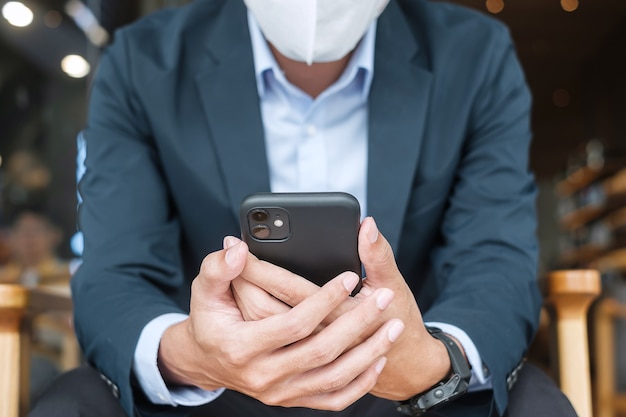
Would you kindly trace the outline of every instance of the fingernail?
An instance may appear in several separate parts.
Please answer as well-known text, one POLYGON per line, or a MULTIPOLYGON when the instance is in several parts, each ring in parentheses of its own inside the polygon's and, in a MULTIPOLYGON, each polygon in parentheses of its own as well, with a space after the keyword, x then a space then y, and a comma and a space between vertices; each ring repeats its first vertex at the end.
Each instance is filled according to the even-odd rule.
POLYGON ((385 357, 383 357, 379 359, 375 366, 375 370, 377 374, 381 374, 387 362, 387 358, 385 357))
POLYGON ((233 236, 226 236, 223 241, 223 248, 226 249, 232 247, 237 244, 240 240, 233 236))
POLYGON ((404 329, 404 324, 400 321, 396 321, 390 328, 388 332, 388 338, 391 342, 395 342, 398 338, 404 329))
POLYGON ((394 292, 388 289, 382 289, 376 299, 377 305, 380 310, 385 310, 389 305, 393 299, 394 297, 394 292))
POLYGON ((345 275, 347 276, 343 278, 343 283, 344 287, 348 292, 352 292, 356 286, 358 282, 359 278, 354 274, 350 273, 345 275))
POLYGON ((377 239, 379 234, 375 221, 374 222, 372 217, 372 221, 369 222, 369 227, 367 231, 366 235, 370 243, 375 243, 377 239))
POLYGON ((239 247, 240 247, 239 243, 236 243, 235 245, 228 248, 225 255, 225 262, 229 265, 231 265, 235 264, 238 259, 239 255, 239 247))

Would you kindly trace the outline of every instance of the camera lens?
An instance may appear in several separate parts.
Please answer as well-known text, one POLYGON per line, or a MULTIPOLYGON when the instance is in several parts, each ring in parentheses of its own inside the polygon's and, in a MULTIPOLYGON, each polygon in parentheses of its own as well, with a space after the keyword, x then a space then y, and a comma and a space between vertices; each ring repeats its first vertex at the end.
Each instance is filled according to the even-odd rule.
POLYGON ((253 220, 258 222, 262 222, 266 221, 269 217, 269 215, 267 211, 262 209, 256 209, 252 212, 251 216, 253 220))
POLYGON ((266 225, 264 224, 260 224, 255 226, 252 228, 252 234, 255 238, 260 239, 265 239, 269 237, 271 232, 270 228, 266 225))

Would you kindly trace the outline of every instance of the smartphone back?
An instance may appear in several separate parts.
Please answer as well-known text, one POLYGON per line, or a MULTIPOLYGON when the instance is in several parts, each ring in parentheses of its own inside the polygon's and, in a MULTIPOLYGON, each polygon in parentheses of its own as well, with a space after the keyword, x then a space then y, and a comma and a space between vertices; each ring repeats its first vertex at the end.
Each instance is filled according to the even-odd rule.
POLYGON ((358 255, 357 241, 360 224, 360 210, 358 200, 350 194, 335 192, 331 193, 264 193, 254 194, 245 198, 240 209, 240 221, 243 239, 248 245, 251 252, 261 259, 283 267, 321 286, 342 272, 349 271, 362 275, 361 265, 358 255))

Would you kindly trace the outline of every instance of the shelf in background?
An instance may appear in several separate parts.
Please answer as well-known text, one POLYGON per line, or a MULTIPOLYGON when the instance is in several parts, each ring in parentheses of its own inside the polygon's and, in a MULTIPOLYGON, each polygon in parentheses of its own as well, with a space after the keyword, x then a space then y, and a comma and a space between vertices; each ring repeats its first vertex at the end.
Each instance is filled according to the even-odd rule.
POLYGON ((596 167, 586 165, 579 168, 570 173, 567 177, 558 182, 555 188, 555 191, 558 197, 563 198, 569 197, 596 181, 604 179, 622 170, 626 165, 626 159, 620 157, 618 160, 606 161, 603 165, 596 167))
MULTIPOLYGON (((595 187, 596 191, 594 195, 601 195, 603 198, 595 198, 587 204, 561 215, 559 220, 562 228, 565 230, 570 231, 580 227, 614 210, 622 207, 626 205, 626 169, 623 169, 613 176, 604 179, 601 183, 590 186, 595 187)), ((626 217, 625 212, 622 216, 626 217)), ((573 198, 572 196, 567 198, 573 198)))
POLYGON ((615 271, 626 272, 626 248, 623 248, 611 251, 593 261, 589 265, 590 267, 602 271, 614 270, 615 271))
POLYGON ((587 166, 579 168, 572 173, 566 178, 557 183, 556 190, 557 195, 562 198, 567 198, 599 178, 602 174, 603 169, 593 169, 587 166))
POLYGON ((595 259, 611 250, 605 246, 589 244, 575 249, 564 252, 561 256, 559 261, 561 265, 566 268, 573 268, 587 265, 595 259))

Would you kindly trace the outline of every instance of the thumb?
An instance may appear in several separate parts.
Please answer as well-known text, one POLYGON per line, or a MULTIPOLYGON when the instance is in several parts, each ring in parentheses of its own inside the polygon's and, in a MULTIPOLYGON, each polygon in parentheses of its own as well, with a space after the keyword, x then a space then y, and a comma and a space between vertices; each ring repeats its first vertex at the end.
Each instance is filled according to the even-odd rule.
POLYGON ((367 217, 362 223, 360 230, 358 239, 359 255, 366 271, 367 279, 368 284, 377 287, 383 287, 394 288, 393 281, 399 278, 403 280, 397 267, 393 251, 389 243, 379 231, 377 227, 376 223, 372 217, 367 217))
POLYGON ((194 283, 198 287, 193 289, 202 292, 204 297, 213 298, 227 294, 230 299, 232 296, 230 289, 231 281, 240 275, 244 268, 246 261, 248 250, 247 246, 243 241, 231 236, 224 238, 224 249, 210 254, 205 257, 202 263, 199 274, 194 283))

